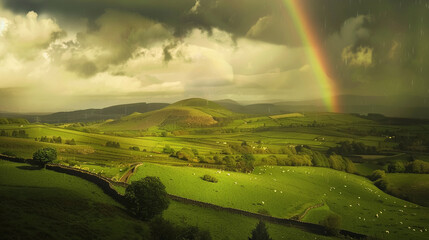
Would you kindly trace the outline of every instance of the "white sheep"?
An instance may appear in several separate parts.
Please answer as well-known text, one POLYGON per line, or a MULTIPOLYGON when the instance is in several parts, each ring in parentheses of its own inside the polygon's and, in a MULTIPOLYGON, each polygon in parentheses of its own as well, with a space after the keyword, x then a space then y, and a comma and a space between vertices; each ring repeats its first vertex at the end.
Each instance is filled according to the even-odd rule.
POLYGON ((384 231, 388 234, 390 233, 389 230, 384 231))

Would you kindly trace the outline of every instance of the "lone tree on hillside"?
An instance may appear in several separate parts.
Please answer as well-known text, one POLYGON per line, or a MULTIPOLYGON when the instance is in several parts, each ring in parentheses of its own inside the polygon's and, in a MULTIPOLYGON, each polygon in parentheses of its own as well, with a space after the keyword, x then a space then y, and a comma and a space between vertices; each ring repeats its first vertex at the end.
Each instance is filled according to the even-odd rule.
POLYGON ((56 149, 48 147, 49 148, 46 148, 40 149, 33 153, 33 160, 38 162, 40 166, 44 167, 46 164, 51 162, 57 159, 57 153, 56 149))
POLYGON ((251 240, 272 240, 269 235, 267 231, 267 229, 265 223, 260 220, 256 227, 252 232, 252 236, 247 239, 251 240))
POLYGON ((169 201, 165 187, 158 177, 153 177, 149 176, 137 181, 132 182, 126 189, 125 195, 127 208, 141 220, 150 220, 155 216, 161 214, 164 210, 168 208, 169 201))

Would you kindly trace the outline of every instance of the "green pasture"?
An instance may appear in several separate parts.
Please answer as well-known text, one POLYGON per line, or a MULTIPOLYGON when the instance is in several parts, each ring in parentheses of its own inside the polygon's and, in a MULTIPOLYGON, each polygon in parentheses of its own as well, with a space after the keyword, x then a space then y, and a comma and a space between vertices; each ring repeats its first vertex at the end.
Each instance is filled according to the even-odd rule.
POLYGON ((311 210, 308 220, 317 222, 328 213, 332 212, 342 216, 342 228, 361 233, 375 235, 384 234, 386 230, 393 234, 388 238, 395 239, 402 239, 412 236, 418 238, 428 233, 420 233, 427 227, 429 213, 428 209, 391 196, 378 189, 368 179, 358 176, 325 168, 305 167, 283 167, 265 166, 257 167, 252 174, 248 174, 190 167, 177 167, 145 163, 138 170, 131 178, 131 182, 146 176, 159 176, 166 186, 168 193, 196 200, 211 203, 222 206, 257 212, 263 209, 269 212, 273 216, 287 218, 302 214, 306 208, 321 203, 325 203, 325 211, 316 210, 320 212, 318 217, 311 217, 311 210), (219 183, 210 183, 200 179, 205 173, 217 178, 219 183), (413 227, 417 231, 409 230, 408 226, 413 227))
POLYGON ((14 163, 0 160, 0 222, 1 226, 0 233, 2 239, 147 239, 149 231, 145 224, 132 218, 123 210, 122 206, 106 195, 94 184, 76 177, 43 169, 38 169, 25 164, 14 163))
MULTIPOLYGON (((0 211, 1 215, 0 222, 1 226, 0 233, 4 239, 104 239, 148 239, 148 230, 146 223, 136 220, 128 215, 119 204, 105 194, 96 185, 76 177, 43 169, 38 169, 25 164, 14 163, 0 160, 0 211)), ((215 240, 234 239, 234 240, 247 239, 258 220, 226 212, 222 212, 172 201, 169 207, 163 214, 165 218, 180 225, 193 225, 203 229, 208 229, 215 240)), ((269 232, 274 240, 289 239, 332 239, 327 237, 311 234, 298 229, 274 224, 267 224, 269 232)), ((116 187, 121 193, 125 190, 121 187, 116 187)))
POLYGON ((429 174, 423 174, 401 173, 386 173, 386 178, 390 185, 389 189, 395 190, 397 194, 405 196, 411 201, 427 207, 429 206, 429 201, 428 197, 429 191, 429 174))

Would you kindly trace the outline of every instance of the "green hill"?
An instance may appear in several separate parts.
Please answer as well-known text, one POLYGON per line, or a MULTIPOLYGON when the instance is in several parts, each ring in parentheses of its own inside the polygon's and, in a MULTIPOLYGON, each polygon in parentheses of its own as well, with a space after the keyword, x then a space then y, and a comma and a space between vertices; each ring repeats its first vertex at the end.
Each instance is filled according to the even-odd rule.
POLYGON ((162 109, 145 113, 140 113, 136 112, 130 115, 121 118, 121 119, 103 124, 100 128, 107 130, 111 129, 118 130, 144 130, 153 127, 161 127, 173 129, 187 127, 204 127, 213 126, 233 116, 233 113, 214 102, 208 100, 197 98, 191 98, 174 103, 162 109))

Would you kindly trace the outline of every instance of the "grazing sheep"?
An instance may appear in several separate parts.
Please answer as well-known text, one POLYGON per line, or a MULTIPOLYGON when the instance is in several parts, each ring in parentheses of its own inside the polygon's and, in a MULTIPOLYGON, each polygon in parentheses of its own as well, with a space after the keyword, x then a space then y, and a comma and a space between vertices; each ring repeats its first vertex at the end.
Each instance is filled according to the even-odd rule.
POLYGON ((384 231, 388 234, 390 233, 388 230, 384 231))
POLYGON ((379 218, 378 212, 377 214, 374 215, 378 218, 379 218))
POLYGON ((277 192, 277 190, 274 190, 274 192, 277 192))

